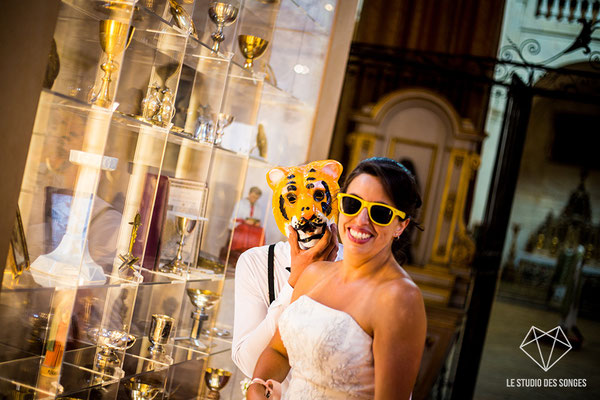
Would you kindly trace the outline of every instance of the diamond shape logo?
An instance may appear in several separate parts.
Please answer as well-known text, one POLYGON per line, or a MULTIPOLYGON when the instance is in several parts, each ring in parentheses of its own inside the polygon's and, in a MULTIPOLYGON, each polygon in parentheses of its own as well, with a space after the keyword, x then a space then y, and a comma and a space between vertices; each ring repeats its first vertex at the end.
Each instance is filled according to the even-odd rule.
POLYGON ((572 347, 561 327, 558 326, 546 332, 532 325, 519 348, 526 354, 541 368, 546 371, 553 367, 562 357, 572 349, 572 347))

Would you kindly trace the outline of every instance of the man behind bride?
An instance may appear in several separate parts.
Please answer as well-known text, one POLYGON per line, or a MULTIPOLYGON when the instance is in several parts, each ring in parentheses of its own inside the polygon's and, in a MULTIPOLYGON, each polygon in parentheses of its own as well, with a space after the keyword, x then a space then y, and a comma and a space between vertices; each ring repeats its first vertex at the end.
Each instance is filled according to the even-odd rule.
POLYGON ((293 289, 306 267, 315 261, 333 261, 340 258, 341 252, 338 248, 336 220, 338 215, 337 200, 336 196, 339 191, 338 179, 342 171, 341 163, 333 160, 313 161, 303 166, 286 168, 280 167, 271 169, 267 175, 267 180, 273 192, 273 212, 279 228, 284 235, 288 236, 288 241, 251 249, 243 253, 237 261, 235 280, 235 309, 232 354, 233 361, 244 374, 251 377, 258 358, 274 335, 281 312, 289 305, 293 289))

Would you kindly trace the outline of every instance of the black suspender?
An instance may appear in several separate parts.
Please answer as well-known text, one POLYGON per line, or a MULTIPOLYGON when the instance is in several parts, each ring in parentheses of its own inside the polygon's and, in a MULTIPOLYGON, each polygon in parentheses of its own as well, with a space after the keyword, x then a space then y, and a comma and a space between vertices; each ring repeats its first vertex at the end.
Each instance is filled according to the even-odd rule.
POLYGON ((275 300, 274 281, 274 252, 275 244, 270 244, 268 251, 268 278, 269 300, 269 305, 275 300))

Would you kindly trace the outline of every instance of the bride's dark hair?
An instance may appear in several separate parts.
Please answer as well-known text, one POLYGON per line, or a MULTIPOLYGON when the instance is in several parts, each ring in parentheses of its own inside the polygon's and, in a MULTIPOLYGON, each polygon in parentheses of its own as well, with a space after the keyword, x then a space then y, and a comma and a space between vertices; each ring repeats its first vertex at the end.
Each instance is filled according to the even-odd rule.
POLYGON ((394 160, 383 157, 373 157, 361 161, 351 173, 347 177, 342 188, 342 192, 346 192, 349 185, 357 176, 366 173, 379 179, 387 195, 392 199, 394 207, 405 212, 408 218, 410 218, 409 224, 398 240, 394 240, 392 247, 392 251, 397 262, 401 264, 406 263, 406 256, 404 249, 410 241, 411 232, 413 227, 421 228, 415 220, 419 209, 422 203, 417 184, 413 175, 405 166, 394 160))

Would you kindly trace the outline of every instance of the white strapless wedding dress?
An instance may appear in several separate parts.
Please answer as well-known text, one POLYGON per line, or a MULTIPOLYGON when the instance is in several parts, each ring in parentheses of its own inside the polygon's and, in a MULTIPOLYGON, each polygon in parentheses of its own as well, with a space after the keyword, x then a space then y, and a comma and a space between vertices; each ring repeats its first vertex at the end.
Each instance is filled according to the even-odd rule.
POLYGON ((372 347, 372 339, 349 314, 326 306, 304 295, 287 307, 282 314, 279 321, 279 329, 282 340, 286 348, 291 368, 291 379, 289 387, 283 395, 283 399, 302 400, 372 399, 374 395, 374 369, 372 347))

